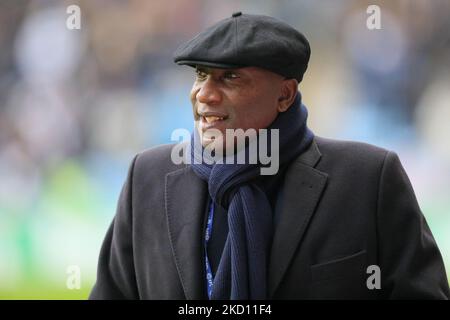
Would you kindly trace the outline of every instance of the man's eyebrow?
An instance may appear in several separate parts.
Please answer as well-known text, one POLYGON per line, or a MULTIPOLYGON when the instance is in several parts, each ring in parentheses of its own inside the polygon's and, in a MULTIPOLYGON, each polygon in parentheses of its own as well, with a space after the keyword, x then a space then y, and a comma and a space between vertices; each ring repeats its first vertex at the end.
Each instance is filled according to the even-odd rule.
MULTIPOLYGON (((212 68, 205 66, 196 66, 195 72, 199 72, 210 75, 211 73, 212 75, 213 70, 212 68)), ((223 74, 230 73, 234 73, 240 76, 241 77, 246 75, 244 74, 238 69, 240 68, 228 68, 224 69, 221 69, 221 70, 223 74)))
POLYGON ((209 73, 210 70, 211 69, 203 66, 196 66, 196 71, 200 71, 205 73, 209 73))
POLYGON ((225 69, 225 72, 236 73, 241 73, 238 68, 229 68, 225 69))

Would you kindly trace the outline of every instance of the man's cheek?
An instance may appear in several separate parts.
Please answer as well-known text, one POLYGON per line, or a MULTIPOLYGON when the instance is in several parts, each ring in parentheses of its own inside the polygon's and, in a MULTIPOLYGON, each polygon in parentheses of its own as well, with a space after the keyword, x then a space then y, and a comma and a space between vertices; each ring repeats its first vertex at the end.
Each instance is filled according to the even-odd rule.
POLYGON ((197 108, 195 102, 192 102, 192 111, 194 118, 195 121, 199 121, 200 119, 199 114, 198 116, 197 108))
POLYGON ((196 102, 197 101, 196 96, 198 92, 198 89, 195 87, 193 87, 190 93, 190 100, 193 106, 195 106, 196 102))

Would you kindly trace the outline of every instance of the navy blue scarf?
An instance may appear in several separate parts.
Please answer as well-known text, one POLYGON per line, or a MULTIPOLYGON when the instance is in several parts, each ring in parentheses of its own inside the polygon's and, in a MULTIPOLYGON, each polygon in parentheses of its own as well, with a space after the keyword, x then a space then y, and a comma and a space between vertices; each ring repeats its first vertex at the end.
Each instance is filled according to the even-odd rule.
MULTIPOLYGON (((191 165, 196 175, 207 182, 210 197, 217 204, 221 204, 224 208, 228 208, 228 234, 218 268, 214 279, 211 299, 267 299, 267 271, 268 259, 272 236, 272 210, 265 192, 255 183, 255 179, 260 176, 260 170, 262 166, 259 162, 255 164, 237 164, 215 163, 211 165, 204 162, 197 164, 193 160, 191 165)), ((301 95, 299 91, 293 103, 286 112, 280 113, 271 125, 267 128, 269 133, 271 129, 279 129, 279 166, 288 164, 307 148, 313 140, 313 133, 307 128, 307 109, 301 102, 301 95)), ((196 130, 191 139, 191 160, 201 159, 203 149, 195 139, 196 130)), ((268 134, 268 144, 270 145, 270 134, 268 134)))

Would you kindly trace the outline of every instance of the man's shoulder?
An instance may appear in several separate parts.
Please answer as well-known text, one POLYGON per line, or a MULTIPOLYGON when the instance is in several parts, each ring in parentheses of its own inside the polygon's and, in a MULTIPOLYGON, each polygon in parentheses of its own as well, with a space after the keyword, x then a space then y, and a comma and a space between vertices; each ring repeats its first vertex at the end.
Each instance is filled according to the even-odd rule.
POLYGON ((358 141, 344 140, 333 139, 322 137, 316 136, 315 140, 320 150, 326 153, 331 153, 342 154, 346 155, 350 152, 355 152, 358 154, 385 156, 387 152, 391 152, 389 150, 382 147, 367 143, 358 141))
POLYGON ((172 156, 172 149, 177 144, 163 144, 141 151, 136 157, 134 167, 134 171, 139 173, 148 172, 168 173, 169 172, 184 168, 187 166, 184 164, 177 164, 173 161, 172 156))
POLYGON ((393 152, 384 148, 363 142, 332 139, 316 136, 315 139, 318 149, 321 154, 321 163, 327 165, 365 166, 367 168, 371 165, 376 165, 378 166, 384 162, 388 154, 393 152))
POLYGON ((168 159, 170 160, 171 151, 174 145, 176 144, 162 144, 144 150, 139 153, 139 158, 150 161, 164 161, 168 159))

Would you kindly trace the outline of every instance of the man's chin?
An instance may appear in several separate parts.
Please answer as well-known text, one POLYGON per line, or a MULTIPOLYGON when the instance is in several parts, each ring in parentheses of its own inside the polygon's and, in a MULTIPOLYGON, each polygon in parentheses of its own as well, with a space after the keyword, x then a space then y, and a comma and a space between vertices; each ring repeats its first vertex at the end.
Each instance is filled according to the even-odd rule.
POLYGON ((216 150, 216 149, 220 150, 222 149, 223 150, 225 146, 223 139, 214 138, 206 137, 203 136, 201 140, 202 146, 211 150, 216 150))
POLYGON ((225 145, 224 143, 225 137, 225 136, 222 131, 221 131, 217 129, 209 129, 209 130, 202 131, 204 130, 199 130, 199 134, 201 138, 200 140, 203 147, 214 148, 225 145))
MULTIPOLYGON (((216 129, 212 130, 207 130, 205 131, 199 130, 200 140, 202 147, 206 149, 211 153, 213 150, 216 155, 221 154, 225 156, 233 154, 240 150, 241 148, 245 147, 245 143, 243 144, 237 143, 238 137, 235 136, 231 137, 230 144, 231 145, 227 145, 227 137, 221 130, 216 129)), ((239 136, 239 140, 245 139, 239 136)))

